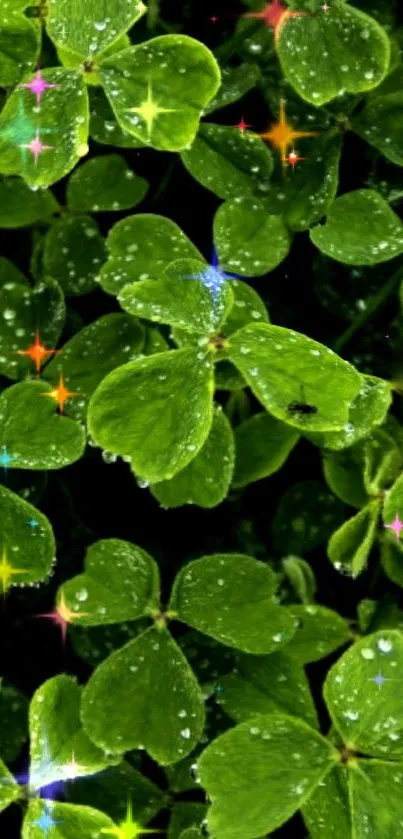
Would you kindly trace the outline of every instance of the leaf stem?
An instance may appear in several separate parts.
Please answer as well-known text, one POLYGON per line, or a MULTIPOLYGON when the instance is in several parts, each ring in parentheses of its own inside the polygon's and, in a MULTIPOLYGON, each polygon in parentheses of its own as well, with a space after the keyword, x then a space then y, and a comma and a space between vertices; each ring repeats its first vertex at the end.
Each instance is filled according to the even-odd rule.
POLYGON ((339 352, 363 326, 364 326, 374 313, 378 311, 386 302, 396 289, 403 278, 403 265, 401 265, 379 292, 368 299, 366 310, 359 315, 333 344, 332 348, 335 352, 339 352))

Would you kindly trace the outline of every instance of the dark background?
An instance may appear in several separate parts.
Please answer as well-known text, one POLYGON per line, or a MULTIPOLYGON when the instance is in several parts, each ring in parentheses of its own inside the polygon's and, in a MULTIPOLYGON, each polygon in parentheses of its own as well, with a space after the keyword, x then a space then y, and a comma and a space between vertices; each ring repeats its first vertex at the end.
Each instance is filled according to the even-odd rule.
MULTIPOLYGON (((162 509, 146 488, 140 490, 125 462, 105 463, 100 450, 88 447, 84 457, 76 464, 42 478, 36 474, 38 505, 51 521, 57 541, 57 563, 52 580, 36 589, 15 590, 0 604, 2 676, 29 696, 47 679, 63 671, 78 676, 83 683, 91 669, 75 655, 69 643, 63 651, 58 630, 45 621, 33 620, 32 615, 52 610, 58 584, 82 570, 86 546, 99 539, 113 537, 129 540, 150 552, 159 563, 166 597, 177 569, 187 559, 220 550, 250 552, 278 563, 280 556, 272 544, 271 522, 282 493, 295 482, 315 478, 323 482, 320 452, 306 441, 301 441, 279 473, 240 492, 233 492, 218 508, 206 511, 192 506, 170 511, 162 509)), ((266 302, 273 323, 294 328, 330 346, 349 324, 337 311, 325 307, 312 281, 315 251, 306 234, 297 234, 289 257, 273 273, 250 282, 266 302)), ((220 200, 192 179, 177 156, 148 149, 134 150, 118 149, 133 170, 150 181, 150 190, 139 211, 166 215, 178 223, 207 259, 211 256, 212 220, 220 200)), ((399 340, 398 303, 395 295, 341 352, 363 371, 389 378, 391 369, 399 366, 402 348, 399 340)), ((336 609, 351 620, 355 619, 357 602, 365 597, 398 596, 397 590, 381 575, 377 575, 374 560, 368 572, 355 581, 337 574, 328 561, 324 546, 307 554, 318 581, 318 602, 336 609)), ((183 2, 171 0, 162 4, 162 17, 214 49, 232 34, 236 14, 244 10, 240 3, 206 2, 183 2), (220 17, 215 25, 208 20, 211 15, 220 17)), ((340 193, 364 186, 374 169, 374 157, 355 136, 346 135, 340 175, 340 193)), ((212 115, 209 120, 234 125, 243 115, 247 122, 270 121, 272 116, 260 93, 254 90, 240 102, 212 115)), ((32 230, 4 230, 0 232, 0 252, 28 274, 32 230)), ((98 290, 87 296, 68 299, 69 306, 87 323, 119 307, 112 297, 98 290)), ((327 721, 321 698, 321 684, 332 658, 307 668, 326 731, 327 721)), ((14 805, 2 815, 6 839, 19 836, 20 810, 14 805)), ((349 294, 350 275, 343 266, 333 264, 335 287, 341 297, 349 294)), ((299 815, 272 836, 301 838, 307 835, 299 815)), ((365 273, 364 284, 371 278, 377 287, 396 270, 395 260, 380 272, 365 273)), ((125 213, 100 213, 96 218, 104 235, 125 213)), ((163 773, 145 755, 142 769, 155 781, 164 784, 163 773)), ((16 491, 31 475, 10 473, 0 481, 16 491)), ((377 172, 393 179, 394 168, 376 160, 377 172)), ((90 142, 90 155, 110 153, 113 149, 90 142)), ((18 772, 26 766, 27 749, 12 768, 18 772)), ((64 201, 65 181, 53 188, 58 199, 64 201)), ((395 400, 394 413, 401 415, 400 398, 395 400)), ((155 824, 166 827, 166 813, 155 824)), ((45 42, 44 52, 51 54, 50 42, 45 42)))

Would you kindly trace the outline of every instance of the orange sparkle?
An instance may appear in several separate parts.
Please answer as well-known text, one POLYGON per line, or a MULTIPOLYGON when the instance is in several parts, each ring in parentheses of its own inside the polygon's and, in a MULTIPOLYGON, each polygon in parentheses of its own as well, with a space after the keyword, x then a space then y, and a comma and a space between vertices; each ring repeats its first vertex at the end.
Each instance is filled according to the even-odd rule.
POLYGON ((35 362, 36 373, 39 374, 43 362, 47 356, 58 353, 60 351, 53 349, 47 349, 41 344, 39 332, 37 329, 35 335, 35 343, 25 350, 16 350, 17 354, 28 356, 31 360, 35 362))
POLYGON ((63 414, 65 400, 66 402, 69 398, 81 395, 81 393, 77 392, 70 392, 65 386, 63 378, 62 372, 60 372, 60 377, 58 387, 49 392, 41 394, 52 398, 58 403, 60 410, 60 414, 63 414))
POLYGON ((68 624, 73 622, 74 620, 87 614, 87 613, 73 611, 67 606, 63 591, 60 597, 59 603, 53 611, 49 613, 45 613, 35 616, 42 618, 49 618, 55 625, 60 627, 62 636, 63 644, 66 642, 67 628, 68 624))
POLYGON ((276 148, 280 149, 283 168, 288 158, 288 150, 290 146, 293 147, 293 140, 300 138, 317 136, 317 132, 312 132, 296 131, 287 121, 285 111, 285 104, 283 100, 280 100, 280 108, 279 121, 271 125, 270 130, 264 133, 259 135, 262 139, 267 140, 276 148))
POLYGON ((261 11, 253 12, 249 12, 242 15, 243 18, 253 18, 262 21, 266 26, 274 29, 275 41, 277 42, 281 28, 288 18, 307 15, 303 12, 293 12, 288 7, 283 5, 279 0, 271 0, 273 1, 266 4, 261 11))

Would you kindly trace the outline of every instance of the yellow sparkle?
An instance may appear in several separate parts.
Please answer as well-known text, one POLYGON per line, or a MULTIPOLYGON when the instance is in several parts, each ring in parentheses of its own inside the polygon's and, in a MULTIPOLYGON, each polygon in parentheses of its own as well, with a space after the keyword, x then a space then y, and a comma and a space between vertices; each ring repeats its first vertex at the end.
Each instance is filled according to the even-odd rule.
POLYGON ((155 119, 162 113, 172 113, 178 111, 176 109, 160 107, 154 99, 153 101, 151 81, 148 84, 148 91, 147 98, 140 106, 127 109, 129 112, 138 114, 146 124, 149 138, 150 138, 151 133, 155 119))
POLYGON ((120 825, 112 828, 105 828, 101 829, 101 833, 109 834, 118 838, 116 839, 136 839, 140 836, 145 834, 158 833, 164 832, 159 830, 143 828, 137 823, 133 821, 132 803, 130 800, 127 805, 127 809, 125 821, 121 822, 120 825))
POLYGON ((10 565, 7 558, 6 549, 3 549, 2 559, 0 563, 0 580, 2 584, 3 594, 5 594, 10 584, 10 581, 13 575, 24 573, 25 569, 19 569, 14 567, 10 565))
POLYGON ((280 100, 280 106, 279 121, 271 126, 269 131, 259 135, 262 139, 267 140, 276 148, 280 150, 283 168, 287 161, 287 153, 289 148, 294 146, 294 140, 300 138, 317 136, 317 132, 297 131, 287 121, 285 111, 285 104, 283 100, 280 100))

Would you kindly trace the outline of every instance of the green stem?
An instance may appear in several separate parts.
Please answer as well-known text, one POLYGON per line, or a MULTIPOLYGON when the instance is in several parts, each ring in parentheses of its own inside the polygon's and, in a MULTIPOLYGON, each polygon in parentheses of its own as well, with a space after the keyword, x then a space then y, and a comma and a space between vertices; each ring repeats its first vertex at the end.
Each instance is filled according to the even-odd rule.
POLYGON ((158 23, 159 17, 159 0, 149 0, 148 5, 147 21, 147 25, 148 29, 154 29, 158 23))
POLYGON ((222 65, 229 61, 229 60, 237 50, 244 43, 245 39, 250 37, 257 33, 261 28, 262 25, 260 21, 252 21, 249 25, 244 27, 241 32, 236 33, 230 38, 216 49, 214 55, 221 65, 222 65))
POLYGON ((376 312, 382 307, 397 288, 403 278, 403 267, 401 265, 379 292, 368 299, 366 310, 359 315, 333 344, 332 349, 338 353, 367 322, 375 312, 376 312))

